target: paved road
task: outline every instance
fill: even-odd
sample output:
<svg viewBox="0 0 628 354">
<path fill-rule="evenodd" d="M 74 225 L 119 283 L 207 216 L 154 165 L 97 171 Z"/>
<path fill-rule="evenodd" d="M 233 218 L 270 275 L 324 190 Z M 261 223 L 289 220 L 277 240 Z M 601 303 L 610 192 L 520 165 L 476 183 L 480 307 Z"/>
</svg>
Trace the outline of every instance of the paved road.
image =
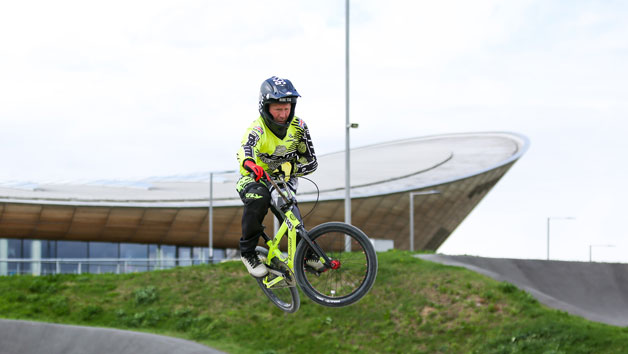
<svg viewBox="0 0 628 354">
<path fill-rule="evenodd" d="M 213 354 L 224 353 L 197 343 L 175 338 L 144 333 L 111 329 L 52 324 L 26 321 L 0 320 L 0 354 L 99 354 L 103 353 L 110 354 L 173 354 Z"/>
<path fill-rule="evenodd" d="M 628 326 L 628 264 L 555 261 L 487 258 L 467 256 L 450 256 L 438 254 L 416 256 L 422 259 L 448 265 L 460 266 L 488 276 L 499 281 L 506 281 L 528 292 L 544 304 L 550 307 L 566 311 L 571 314 L 578 315 L 590 320 L 618 326 Z"/>
</svg>

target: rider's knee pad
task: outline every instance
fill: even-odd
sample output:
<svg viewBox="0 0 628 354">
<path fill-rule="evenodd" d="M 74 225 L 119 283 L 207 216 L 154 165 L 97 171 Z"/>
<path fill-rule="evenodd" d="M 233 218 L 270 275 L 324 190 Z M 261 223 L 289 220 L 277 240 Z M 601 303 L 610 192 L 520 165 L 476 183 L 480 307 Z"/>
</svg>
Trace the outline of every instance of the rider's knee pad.
<svg viewBox="0 0 628 354">
<path fill-rule="evenodd" d="M 270 194 L 267 188 L 261 184 L 257 184 L 250 187 L 241 192 L 241 198 L 245 205 L 249 206 L 250 205 L 263 206 L 268 207 L 270 199 Z"/>
</svg>

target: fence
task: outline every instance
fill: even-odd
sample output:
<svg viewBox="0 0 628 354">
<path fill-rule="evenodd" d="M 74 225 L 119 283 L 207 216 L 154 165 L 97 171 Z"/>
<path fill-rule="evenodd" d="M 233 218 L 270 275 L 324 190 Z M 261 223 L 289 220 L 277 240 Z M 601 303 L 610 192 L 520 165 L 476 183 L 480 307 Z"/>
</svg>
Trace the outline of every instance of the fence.
<svg viewBox="0 0 628 354">
<path fill-rule="evenodd" d="M 65 258 L 43 259 L 25 259 L 9 258 L 7 259 L 0 259 L 0 276 L 7 275 L 27 274 L 36 275 L 67 274 L 98 273 L 114 273 L 119 274 L 166 269 L 181 266 L 220 262 L 222 259 L 212 259 L 204 258 L 200 259 L 184 258 L 143 259 L 95 258 Z"/>
</svg>

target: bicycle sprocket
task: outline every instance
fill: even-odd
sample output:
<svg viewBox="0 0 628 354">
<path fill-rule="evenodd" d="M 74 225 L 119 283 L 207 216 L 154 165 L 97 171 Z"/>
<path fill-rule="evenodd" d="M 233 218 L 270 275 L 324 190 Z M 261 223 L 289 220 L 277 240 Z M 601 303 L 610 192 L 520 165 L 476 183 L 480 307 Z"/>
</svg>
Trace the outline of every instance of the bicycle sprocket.
<svg viewBox="0 0 628 354">
<path fill-rule="evenodd" d="M 270 288 L 296 287 L 296 280 L 294 274 L 290 269 L 287 264 L 281 261 L 277 258 L 273 258 L 271 262 L 273 266 L 269 267 L 269 271 L 268 280 L 269 282 L 279 276 L 284 278 L 283 280 L 276 284 Z"/>
</svg>

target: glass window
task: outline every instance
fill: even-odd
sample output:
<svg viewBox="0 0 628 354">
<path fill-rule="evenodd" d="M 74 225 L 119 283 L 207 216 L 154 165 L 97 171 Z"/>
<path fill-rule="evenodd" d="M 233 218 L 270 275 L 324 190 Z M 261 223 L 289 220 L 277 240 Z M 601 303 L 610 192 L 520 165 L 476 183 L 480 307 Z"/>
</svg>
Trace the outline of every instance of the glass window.
<svg viewBox="0 0 628 354">
<path fill-rule="evenodd" d="M 148 244 L 148 250 L 149 258 L 152 259 L 157 259 L 158 257 L 158 245 L 154 244 L 150 244 L 149 246 Z"/>
<path fill-rule="evenodd" d="M 162 257 L 165 259 L 172 259 L 176 258 L 176 253 L 175 255 L 176 249 L 176 247 L 175 246 L 165 245 L 161 245 L 161 247 Z"/>
<path fill-rule="evenodd" d="M 87 258 L 87 242 L 75 241 L 57 241 L 57 252 L 59 258 Z"/>
<path fill-rule="evenodd" d="M 42 240 L 42 259 L 49 259 L 57 257 L 56 252 L 56 241 Z M 56 263 L 52 262 L 42 262 L 41 271 L 43 275 L 50 274 L 54 274 L 56 271 Z"/>
<path fill-rule="evenodd" d="M 176 251 L 176 247 L 174 246 L 166 245 L 162 245 L 160 246 L 162 257 L 162 265 L 165 267 L 174 267 L 175 265 Z"/>
<path fill-rule="evenodd" d="M 32 257 L 32 248 L 33 240 L 29 239 L 25 239 L 23 240 L 22 241 L 22 258 L 27 259 L 31 259 Z M 31 271 L 31 262 L 25 262 L 21 263 L 21 274 L 30 273 Z"/>
<path fill-rule="evenodd" d="M 206 261 L 207 259 L 207 254 L 208 250 L 207 248 L 199 247 L 194 247 L 192 252 L 194 261 L 192 262 L 195 264 L 200 264 Z"/>
<path fill-rule="evenodd" d="M 8 258 L 12 258 L 16 259 L 22 258 L 22 244 L 21 239 L 8 239 Z M 23 263 L 17 261 L 13 261 L 8 263 L 8 275 L 20 274 L 22 273 Z"/>
<path fill-rule="evenodd" d="M 8 258 L 22 258 L 22 244 L 21 239 L 8 239 Z"/>
<path fill-rule="evenodd" d="M 29 239 L 25 239 L 23 240 L 22 241 L 22 258 L 32 258 L 32 248 L 33 240 Z"/>
<path fill-rule="evenodd" d="M 152 270 L 159 269 L 159 260 L 158 262 L 159 256 L 159 246 L 155 244 L 152 244 L 148 245 L 149 270 Z"/>
<path fill-rule="evenodd" d="M 209 248 L 205 247 L 194 247 L 193 252 L 194 264 L 200 264 L 208 261 L 209 255 Z M 225 249 L 213 248 L 213 256 L 215 263 L 225 258 Z"/>
<path fill-rule="evenodd" d="M 118 250 L 119 246 L 117 243 L 97 242 L 89 242 L 89 258 L 119 258 Z"/>
<path fill-rule="evenodd" d="M 214 249 L 213 252 L 213 257 L 215 262 L 226 258 L 226 249 Z"/>
<path fill-rule="evenodd" d="M 191 256 L 191 248 L 189 247 L 178 247 L 178 260 L 179 258 L 178 265 L 181 266 L 186 266 L 191 265 L 191 260 L 190 262 Z"/>
<path fill-rule="evenodd" d="M 87 242 L 75 241 L 57 241 L 57 252 L 58 258 L 74 258 L 72 259 L 80 258 L 82 259 L 87 258 Z M 86 264 L 83 264 L 83 262 L 73 261 L 65 261 L 60 264 L 60 269 L 62 273 L 78 273 L 80 268 L 80 272 L 84 272 L 87 271 Z"/>
<path fill-rule="evenodd" d="M 56 258 L 56 241 L 54 241 L 42 240 L 42 258 Z"/>
<path fill-rule="evenodd" d="M 111 258 L 115 259 L 119 258 L 119 243 L 95 242 L 89 242 L 89 257 L 90 259 L 89 272 L 94 273 L 112 273 L 117 271 L 118 261 L 102 260 L 104 258 Z"/>
<path fill-rule="evenodd" d="M 120 258 L 127 259 L 124 263 L 125 267 L 126 267 L 125 272 L 132 272 L 145 271 L 149 270 L 149 264 L 147 260 L 148 256 L 148 245 L 143 244 L 120 243 Z M 139 261 L 129 261 L 133 259 L 137 259 Z"/>
<path fill-rule="evenodd" d="M 148 258 L 148 249 L 147 245 L 143 244 L 139 244 L 121 243 L 120 246 L 120 258 L 129 258 L 144 259 Z"/>
</svg>

